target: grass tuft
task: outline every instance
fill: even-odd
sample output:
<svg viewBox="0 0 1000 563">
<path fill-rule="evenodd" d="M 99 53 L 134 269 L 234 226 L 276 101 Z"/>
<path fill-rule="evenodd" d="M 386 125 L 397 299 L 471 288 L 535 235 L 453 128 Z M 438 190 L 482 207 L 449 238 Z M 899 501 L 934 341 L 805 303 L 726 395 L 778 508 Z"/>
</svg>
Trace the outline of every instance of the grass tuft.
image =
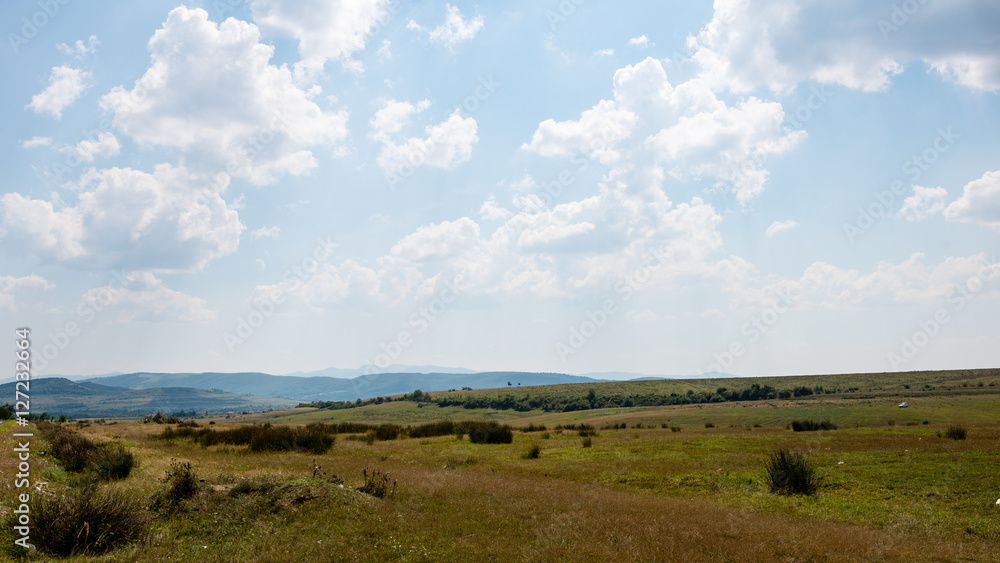
<svg viewBox="0 0 1000 563">
<path fill-rule="evenodd" d="M 783 448 L 771 454 L 765 462 L 765 471 L 771 488 L 771 492 L 787 494 L 798 494 L 809 495 L 814 494 L 819 484 L 819 479 L 811 463 L 801 453 L 793 453 Z"/>
</svg>

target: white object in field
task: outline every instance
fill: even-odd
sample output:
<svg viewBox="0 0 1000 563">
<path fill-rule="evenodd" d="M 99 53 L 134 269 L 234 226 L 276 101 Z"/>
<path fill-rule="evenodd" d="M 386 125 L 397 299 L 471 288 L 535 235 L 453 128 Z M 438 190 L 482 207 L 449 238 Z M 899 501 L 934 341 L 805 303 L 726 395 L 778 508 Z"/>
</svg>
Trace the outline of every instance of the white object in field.
<svg viewBox="0 0 1000 563">
<path fill-rule="evenodd" d="M 904 402 L 900 404 L 897 406 L 900 408 L 908 408 L 909 406 L 908 402 Z"/>
<path fill-rule="evenodd" d="M 1000 499 L 998 499 L 996 504 L 999 506 L 1000 506 Z"/>
</svg>

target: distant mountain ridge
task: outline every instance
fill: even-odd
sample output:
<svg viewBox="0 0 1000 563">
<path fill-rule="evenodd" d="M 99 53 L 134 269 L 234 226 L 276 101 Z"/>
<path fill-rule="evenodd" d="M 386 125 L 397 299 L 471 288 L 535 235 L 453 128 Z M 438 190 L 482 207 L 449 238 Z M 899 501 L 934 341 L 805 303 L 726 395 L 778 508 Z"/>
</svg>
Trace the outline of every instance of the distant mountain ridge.
<svg viewBox="0 0 1000 563">
<path fill-rule="evenodd" d="M 157 387 L 142 389 L 131 389 L 119 386 L 104 385 L 91 381 L 75 382 L 65 378 L 46 378 L 36 378 L 30 381 L 30 412 L 37 415 L 45 412 L 57 416 L 61 414 L 74 418 L 91 417 L 139 416 L 156 412 L 170 413 L 179 411 L 216 412 L 277 409 L 291 408 L 297 404 L 295 400 L 239 394 L 218 390 L 210 390 L 187 387 Z M 0 392 L 5 396 L 13 397 L 15 393 L 15 382 L 0 385 Z"/>
<path fill-rule="evenodd" d="M 349 379 L 324 376 L 277 376 L 259 372 L 227 373 L 210 372 L 202 373 L 153 373 L 139 372 L 84 380 L 102 385 L 132 389 L 145 389 L 171 387 L 184 387 L 202 389 L 217 389 L 232 393 L 291 399 L 304 402 L 319 401 L 347 401 L 412 392 L 417 389 L 428 392 L 470 387 L 475 389 L 521 386 L 595 382 L 602 380 L 587 377 L 553 373 L 506 372 L 438 373 L 379 373 L 359 376 Z"/>
</svg>

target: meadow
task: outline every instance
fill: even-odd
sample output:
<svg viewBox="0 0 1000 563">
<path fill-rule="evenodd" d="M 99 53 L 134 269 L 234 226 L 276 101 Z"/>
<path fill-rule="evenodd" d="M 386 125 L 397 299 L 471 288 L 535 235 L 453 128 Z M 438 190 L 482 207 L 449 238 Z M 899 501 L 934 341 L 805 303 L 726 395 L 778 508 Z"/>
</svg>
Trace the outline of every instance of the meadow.
<svg viewBox="0 0 1000 563">
<path fill-rule="evenodd" d="M 794 399 L 598 409 L 558 412 L 476 409 L 403 401 L 338 410 L 303 408 L 227 418 L 199 419 L 185 426 L 134 421 L 68 422 L 57 425 L 96 444 L 120 443 L 138 460 L 128 478 L 96 482 L 90 470 L 68 472 L 40 436 L 32 442 L 32 470 L 37 498 L 62 499 L 85 487 L 120 493 L 145 527 L 139 537 L 101 555 L 73 554 L 73 561 L 609 561 L 1000 561 L 1000 481 L 996 480 L 1000 448 L 1000 369 L 887 376 L 825 376 L 779 381 L 779 385 L 808 385 L 840 390 Z M 377 440 L 375 430 L 330 434 L 332 443 L 300 440 L 298 433 L 329 431 L 331 423 L 416 425 L 440 421 L 495 421 L 513 427 L 511 443 L 483 444 L 454 434 Z M 755 381 L 684 380 L 472 391 L 464 394 L 542 393 L 599 394 L 669 389 L 677 393 L 749 385 Z M 774 493 L 764 463 L 779 448 L 801 454 L 820 480 L 814 494 Z M 252 423 L 262 436 L 275 435 L 295 451 L 277 450 L 175 434 L 241 436 Z M 2 540 L 7 558 L 18 557 L 10 529 L 12 479 L 5 480 Z M 796 432 L 792 422 L 825 421 L 836 429 Z M 13 452 L 13 425 L 7 421 L 0 432 L 0 447 Z M 17 472 L 12 453 L 0 457 L 3 476 Z M 66 559 L 35 551 L 24 557 L 35 562 Z M 957 426 L 966 432 L 963 440 L 948 436 Z"/>
</svg>

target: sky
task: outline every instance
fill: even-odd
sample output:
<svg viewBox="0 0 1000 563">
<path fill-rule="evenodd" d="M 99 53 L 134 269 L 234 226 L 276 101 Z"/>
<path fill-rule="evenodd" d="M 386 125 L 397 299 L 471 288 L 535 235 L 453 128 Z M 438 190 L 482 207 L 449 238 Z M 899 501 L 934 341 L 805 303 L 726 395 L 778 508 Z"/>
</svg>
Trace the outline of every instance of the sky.
<svg viewBox="0 0 1000 563">
<path fill-rule="evenodd" d="M 714 371 L 746 376 L 998 367 L 1000 340 L 1000 5 L 990 0 L 818 1 L 799 0 L 635 1 L 406 2 L 401 0 L 22 1 L 0 4 L 3 127 L 0 132 L 0 311 L 14 350 L 15 329 L 30 328 L 34 375 L 127 372 L 261 371 L 275 373 L 400 364 L 569 373 L 609 372 L 688 375 Z"/>
</svg>

